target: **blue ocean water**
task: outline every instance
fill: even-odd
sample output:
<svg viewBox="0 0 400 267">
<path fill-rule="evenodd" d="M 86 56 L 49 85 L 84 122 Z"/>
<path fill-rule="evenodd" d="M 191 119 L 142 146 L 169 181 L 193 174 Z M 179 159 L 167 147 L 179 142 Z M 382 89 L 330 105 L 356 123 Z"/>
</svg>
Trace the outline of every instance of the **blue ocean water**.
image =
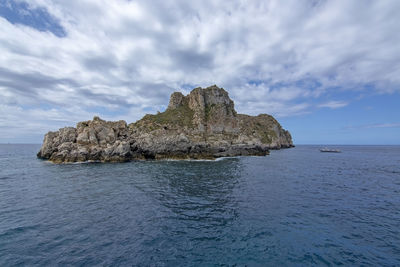
<svg viewBox="0 0 400 267">
<path fill-rule="evenodd" d="M 35 155 L 40 145 L 0 145 L 0 266 L 27 265 L 91 265 L 192 266 L 236 265 L 261 266 L 332 266 L 336 265 L 355 266 L 400 266 L 400 146 L 339 146 L 343 153 L 320 153 L 317 146 L 299 146 L 295 148 L 271 152 L 271 156 L 230 158 L 216 161 L 157 161 L 114 164 L 68 164 L 58 165 L 36 159 Z"/>
</svg>

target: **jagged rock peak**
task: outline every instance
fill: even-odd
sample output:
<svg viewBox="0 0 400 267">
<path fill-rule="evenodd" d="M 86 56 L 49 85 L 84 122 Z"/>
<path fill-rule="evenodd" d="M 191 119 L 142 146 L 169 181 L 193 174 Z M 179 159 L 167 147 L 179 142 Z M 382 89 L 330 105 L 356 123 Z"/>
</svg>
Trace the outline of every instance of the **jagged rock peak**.
<svg viewBox="0 0 400 267">
<path fill-rule="evenodd" d="M 184 105 L 185 96 L 180 92 L 175 92 L 171 94 L 169 104 L 167 109 L 171 110 L 174 109 L 175 109 L 183 105 Z"/>
<path fill-rule="evenodd" d="M 194 89 L 186 96 L 179 92 L 175 92 L 171 95 L 168 107 L 164 115 L 176 118 L 174 121 L 179 121 L 179 124 L 188 126 L 192 125 L 197 132 L 202 133 L 217 133 L 226 132 L 237 133 L 239 130 L 236 116 L 237 114 L 234 108 L 234 102 L 230 99 L 227 91 L 215 85 L 205 88 L 198 87 Z"/>
<path fill-rule="evenodd" d="M 205 88 L 198 87 L 192 90 L 189 95 L 185 96 L 180 92 L 176 92 L 172 93 L 169 102 L 168 109 L 175 109 L 183 105 L 188 104 L 192 110 L 199 109 L 204 109 L 208 106 L 213 105 L 226 105 L 232 108 L 232 113 L 237 113 L 234 110 L 234 105 L 233 101 L 229 97 L 228 92 L 223 89 L 218 87 L 217 84 L 209 87 Z"/>
</svg>

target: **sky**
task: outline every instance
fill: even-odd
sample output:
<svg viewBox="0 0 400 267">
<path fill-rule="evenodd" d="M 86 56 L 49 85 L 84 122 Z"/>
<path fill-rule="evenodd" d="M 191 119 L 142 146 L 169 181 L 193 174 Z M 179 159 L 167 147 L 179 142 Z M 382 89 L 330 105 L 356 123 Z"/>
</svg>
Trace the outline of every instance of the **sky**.
<svg viewBox="0 0 400 267">
<path fill-rule="evenodd" d="M 215 84 L 228 91 L 238 112 L 253 115 L 265 113 L 275 116 L 283 127 L 291 132 L 295 144 L 400 144 L 400 0 L 336 0 L 332 1 L 304 0 L 219 1 L 215 0 L 136 1 L 118 0 L 0 0 L 0 143 L 41 143 L 45 133 L 67 126 L 75 126 L 77 122 L 91 119 L 96 115 L 108 120 L 125 120 L 130 124 L 146 114 L 166 110 L 171 92 L 180 91 L 186 94 L 196 87 L 207 87 Z"/>
</svg>

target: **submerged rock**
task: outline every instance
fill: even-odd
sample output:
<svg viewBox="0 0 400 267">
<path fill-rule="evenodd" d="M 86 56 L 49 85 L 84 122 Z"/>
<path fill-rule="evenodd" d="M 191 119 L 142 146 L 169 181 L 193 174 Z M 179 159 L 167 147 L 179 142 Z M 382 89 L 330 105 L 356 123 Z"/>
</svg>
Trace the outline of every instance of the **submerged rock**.
<svg viewBox="0 0 400 267">
<path fill-rule="evenodd" d="M 95 117 L 91 120 L 77 123 L 76 128 L 70 127 L 63 128 L 55 132 L 49 132 L 45 135 L 43 144 L 37 156 L 57 163 L 90 161 L 113 162 L 121 162 L 139 159 L 162 159 L 166 158 L 183 159 L 210 159 L 227 156 L 267 155 L 270 149 L 276 149 L 293 147 L 292 139 L 290 133 L 282 128 L 280 124 L 271 116 L 266 114 L 251 116 L 236 113 L 234 103 L 229 97 L 225 90 L 214 85 L 207 88 L 194 88 L 187 97 L 178 92 L 172 93 L 167 111 L 153 115 L 147 114 L 140 120 L 129 125 L 124 121 L 111 122 Z"/>
</svg>

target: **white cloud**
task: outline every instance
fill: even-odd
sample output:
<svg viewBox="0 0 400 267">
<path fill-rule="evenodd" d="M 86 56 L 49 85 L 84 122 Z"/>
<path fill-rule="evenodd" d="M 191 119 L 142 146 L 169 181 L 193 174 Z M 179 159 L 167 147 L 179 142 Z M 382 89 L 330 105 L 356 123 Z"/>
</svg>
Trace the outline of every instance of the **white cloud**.
<svg viewBox="0 0 400 267">
<path fill-rule="evenodd" d="M 348 104 L 347 102 L 341 101 L 328 101 L 330 102 L 326 102 L 318 105 L 318 107 L 323 108 L 328 108 L 335 109 L 347 106 Z"/>
<path fill-rule="evenodd" d="M 398 128 L 400 127 L 400 123 L 385 123 L 383 124 L 377 124 L 370 127 L 372 128 Z"/>
<path fill-rule="evenodd" d="M 372 85 L 381 93 L 400 91 L 400 35 L 396 34 L 400 20 L 396 11 L 400 9 L 400 2 L 395 0 L 365 2 L 355 1 L 288 1 L 284 4 L 279 0 L 261 1 L 157 1 L 93 0 L 71 1 L 33 0 L 28 2 L 31 8 L 44 8 L 59 21 L 67 35 L 62 39 L 49 32 L 38 31 L 31 27 L 11 23 L 0 16 L 0 102 L 3 106 L 3 125 L 12 125 L 11 120 L 23 123 L 23 111 L 27 106 L 35 108 L 29 121 L 43 123 L 36 129 L 43 132 L 54 127 L 54 121 L 44 115 L 51 109 L 57 110 L 61 117 L 68 117 L 71 121 L 103 110 L 100 115 L 115 119 L 125 118 L 129 122 L 136 120 L 146 112 L 160 110 L 167 105 L 169 93 L 184 88 L 216 84 L 227 89 L 234 100 L 239 112 L 260 113 L 270 113 L 277 116 L 289 116 L 309 112 L 313 101 L 326 94 L 334 95 L 336 88 L 343 90 L 360 90 L 366 85 Z M 347 105 L 349 101 L 330 101 L 318 107 L 338 108 Z"/>
<path fill-rule="evenodd" d="M 366 124 L 364 125 L 348 126 L 343 129 L 349 130 L 356 129 L 367 129 L 392 128 L 400 128 L 400 123 L 377 123 L 373 124 Z"/>
<path fill-rule="evenodd" d="M 400 127 L 400 123 L 379 123 L 381 124 L 377 124 L 365 125 L 364 128 L 398 128 Z"/>
</svg>

